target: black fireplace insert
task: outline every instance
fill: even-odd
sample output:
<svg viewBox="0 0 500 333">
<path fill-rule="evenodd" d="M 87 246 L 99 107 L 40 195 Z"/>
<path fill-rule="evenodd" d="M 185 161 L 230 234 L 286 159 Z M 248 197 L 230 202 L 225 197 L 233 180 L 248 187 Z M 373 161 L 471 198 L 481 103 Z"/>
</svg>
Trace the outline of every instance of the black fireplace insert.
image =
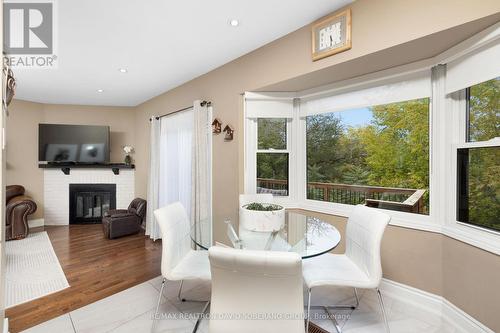
<svg viewBox="0 0 500 333">
<path fill-rule="evenodd" d="M 116 184 L 69 184 L 69 224 L 90 224 L 101 223 L 102 218 L 107 211 L 116 208 Z"/>
</svg>

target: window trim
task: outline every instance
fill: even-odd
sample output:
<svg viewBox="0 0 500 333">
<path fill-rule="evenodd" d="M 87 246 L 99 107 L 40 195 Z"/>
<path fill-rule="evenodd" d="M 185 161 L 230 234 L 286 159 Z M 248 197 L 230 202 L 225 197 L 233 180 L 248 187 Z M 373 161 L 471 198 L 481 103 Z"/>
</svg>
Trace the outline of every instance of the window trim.
<svg viewBox="0 0 500 333">
<path fill-rule="evenodd" d="M 486 46 L 500 44 L 500 22 L 471 38 L 432 58 L 339 82 L 299 92 L 275 93 L 245 93 L 245 98 L 257 99 L 294 100 L 291 135 L 293 142 L 289 163 L 295 167 L 295 171 L 289 170 L 289 178 L 295 182 L 289 185 L 290 197 L 279 203 L 288 208 L 295 208 L 315 211 L 328 214 L 347 217 L 354 206 L 323 202 L 306 199 L 307 178 L 306 157 L 305 118 L 300 116 L 300 98 L 310 99 L 340 92 L 358 90 L 369 85 L 404 77 L 412 73 L 433 68 L 431 81 L 432 91 L 430 102 L 430 145 L 429 188 L 430 216 L 383 210 L 392 216 L 391 225 L 438 233 L 493 253 L 500 255 L 500 232 L 457 221 L 456 216 L 457 167 L 456 162 L 457 148 L 467 148 L 486 144 L 499 147 L 500 141 L 492 140 L 485 142 L 466 142 L 466 124 L 465 89 L 450 93 L 446 92 L 446 65 L 442 65 L 472 54 Z M 252 193 L 248 183 L 248 165 L 250 161 L 248 151 L 252 149 L 248 144 L 249 135 L 246 114 L 245 118 L 244 169 L 244 185 L 245 193 Z M 449 193 L 453 193 L 453 199 L 449 200 Z"/>
<path fill-rule="evenodd" d="M 257 153 L 284 153 L 288 154 L 288 196 L 274 196 L 275 202 L 284 206 L 289 206 L 291 202 L 295 201 L 296 189 L 296 167 L 292 161 L 295 159 L 296 144 L 292 133 L 296 133 L 293 129 L 294 121 L 294 115 L 292 118 L 286 117 L 273 117 L 276 118 L 287 119 L 286 128 L 287 133 L 286 144 L 286 149 L 258 149 L 258 118 L 251 117 L 245 117 L 245 148 L 244 146 L 245 166 L 244 178 L 245 193 L 256 193 L 257 187 Z M 276 99 L 276 101 L 282 100 L 288 102 L 292 100 L 286 93 L 286 97 Z"/>
<path fill-rule="evenodd" d="M 468 96 L 469 87 L 451 94 L 445 97 L 450 105 L 450 111 L 449 120 L 452 125 L 453 131 L 449 144 L 452 156 L 450 167 L 452 171 L 448 177 L 451 184 L 451 191 L 455 196 L 448 209 L 448 218 L 445 224 L 445 230 L 449 233 L 454 235 L 460 239 L 483 249 L 490 248 L 489 252 L 494 252 L 500 255 L 500 231 L 482 227 L 474 224 L 458 221 L 457 216 L 457 209 L 458 201 L 456 196 L 458 192 L 458 186 L 457 182 L 458 176 L 457 160 L 458 156 L 458 149 L 467 148 L 500 147 L 500 140 L 498 137 L 485 141 L 469 141 L 468 124 L 469 115 L 468 102 Z"/>
<path fill-rule="evenodd" d="M 289 201 L 284 198 L 289 198 L 291 190 L 290 191 L 292 180 L 291 181 L 292 172 L 291 162 L 292 160 L 292 137 L 291 133 L 292 125 L 292 118 L 276 117 L 278 118 L 267 118 L 270 119 L 286 119 L 286 149 L 258 149 L 258 135 L 259 137 L 258 128 L 258 119 L 265 119 L 263 118 L 252 118 L 248 120 L 256 122 L 255 131 L 256 129 L 255 137 L 256 141 L 255 160 L 255 182 L 257 178 L 257 155 L 260 153 L 269 154 L 288 154 L 288 160 L 288 196 L 276 196 L 273 198 L 277 201 Z M 254 188 L 257 188 L 256 184 Z"/>
<path fill-rule="evenodd" d="M 306 116 L 300 113 L 301 99 L 297 97 L 293 99 L 293 116 L 289 120 L 290 127 L 287 127 L 287 143 L 291 144 L 289 151 L 289 197 L 274 196 L 275 201 L 287 208 L 295 208 L 318 211 L 329 214 L 347 217 L 354 206 L 343 204 L 319 201 L 307 199 L 307 165 L 306 134 Z M 429 98 L 429 196 L 430 210 L 429 215 L 425 215 L 380 209 L 391 216 L 391 224 L 399 226 L 436 232 L 440 232 L 441 226 L 435 222 L 434 210 L 432 206 L 433 194 L 433 181 L 431 176 L 433 143 L 432 137 L 433 127 L 433 100 L 432 95 L 420 98 Z M 256 171 L 256 152 L 264 152 L 257 149 L 257 118 L 251 118 L 245 117 L 246 128 L 245 139 L 245 169 L 251 172 L 245 173 L 245 193 L 256 193 L 256 188 Z M 430 75 L 430 69 L 420 69 L 404 72 L 397 75 L 383 76 L 371 81 L 370 85 L 374 84 L 381 86 L 395 83 L 398 76 L 403 81 L 416 72 L 420 78 L 422 71 L 428 70 Z M 276 93 L 270 93 L 266 100 L 284 101 L 289 102 L 291 98 L 291 93 L 286 93 L 282 96 Z M 352 86 L 347 90 L 341 89 L 348 93 L 358 91 L 367 85 L 361 80 L 358 84 Z M 254 100 L 256 94 L 246 93 L 244 99 Z M 262 100 L 261 92 L 257 97 Z M 343 112 L 339 110 L 333 112 Z"/>
</svg>

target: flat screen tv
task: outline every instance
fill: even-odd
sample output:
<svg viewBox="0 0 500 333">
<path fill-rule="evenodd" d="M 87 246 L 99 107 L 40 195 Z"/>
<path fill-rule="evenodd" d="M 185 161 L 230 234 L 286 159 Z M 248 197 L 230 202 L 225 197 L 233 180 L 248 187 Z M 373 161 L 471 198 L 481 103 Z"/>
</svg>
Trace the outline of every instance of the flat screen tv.
<svg viewBox="0 0 500 333">
<path fill-rule="evenodd" d="M 109 163 L 109 126 L 73 125 L 51 124 L 39 124 L 39 151 L 38 156 L 39 162 L 58 163 Z"/>
</svg>

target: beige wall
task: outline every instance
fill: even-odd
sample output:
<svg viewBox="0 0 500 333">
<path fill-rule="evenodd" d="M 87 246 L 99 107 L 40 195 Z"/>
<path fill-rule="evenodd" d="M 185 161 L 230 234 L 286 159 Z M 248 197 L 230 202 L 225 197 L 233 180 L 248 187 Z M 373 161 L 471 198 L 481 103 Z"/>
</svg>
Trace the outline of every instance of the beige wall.
<svg viewBox="0 0 500 333">
<path fill-rule="evenodd" d="M 443 237 L 443 296 L 451 302 L 459 307 L 489 327 L 495 332 L 500 332 L 500 290 L 499 286 L 500 280 L 500 256 L 474 247 L 448 237 Z"/>
<path fill-rule="evenodd" d="M 122 162 L 124 156 L 121 148 L 127 144 L 135 146 L 135 108 L 62 105 L 50 105 L 14 100 L 9 107 L 9 115 L 7 119 L 7 149 L 6 184 L 20 184 L 25 186 L 28 195 L 32 196 L 38 206 L 37 212 L 29 218 L 43 218 L 43 169 L 38 169 L 38 123 L 44 123 L 106 125 L 110 125 L 110 161 Z"/>
<path fill-rule="evenodd" d="M 213 145 L 214 166 L 213 181 L 214 234 L 216 239 L 223 239 L 225 231 L 222 218 L 237 216 L 237 198 L 242 189 L 243 158 L 242 107 L 241 92 L 262 89 L 303 89 L 328 82 L 332 82 L 406 63 L 434 55 L 499 20 L 500 4 L 499 0 L 466 1 L 448 0 L 358 0 L 352 4 L 353 24 L 353 49 L 314 63 L 310 58 L 310 27 L 305 27 L 242 57 L 146 102 L 138 106 L 135 113 L 127 109 L 118 112 L 119 108 L 74 107 L 75 112 L 64 106 L 43 106 L 32 103 L 16 102 L 11 109 L 12 115 L 9 121 L 9 134 L 10 168 L 6 178 L 15 182 L 29 181 L 37 196 L 41 193 L 41 174 L 36 165 L 36 133 L 34 124 L 49 115 L 52 122 L 78 119 L 88 124 L 92 120 L 111 121 L 112 130 L 132 133 L 130 138 L 125 134 L 113 144 L 113 159 L 120 156 L 114 147 L 135 141 L 136 153 L 136 194 L 145 197 L 147 186 L 147 164 L 149 153 L 149 116 L 165 114 L 190 105 L 198 98 L 213 101 L 215 116 L 236 128 L 235 141 L 225 142 L 222 135 L 214 136 Z M 384 236 L 382 249 L 384 277 L 443 296 L 496 331 L 500 331 L 499 317 L 495 313 L 500 308 L 498 290 L 490 290 L 497 284 L 500 270 L 498 257 L 442 235 L 390 226 Z M 322 214 L 318 215 L 336 225 L 343 233 L 346 219 Z M 115 113 L 124 114 L 123 119 L 115 119 Z M 343 242 L 336 251 L 343 252 Z M 15 116 L 16 109 L 24 110 Z M 22 115 L 30 120 L 23 121 Z"/>
<path fill-rule="evenodd" d="M 136 116 L 137 171 L 136 192 L 140 195 L 145 195 L 147 186 L 148 134 L 150 116 L 165 114 L 189 105 L 196 99 L 212 100 L 214 107 L 214 116 L 236 128 L 234 142 L 224 142 L 222 135 L 214 136 L 213 147 L 214 164 L 213 181 L 214 235 L 216 239 L 223 240 L 225 232 L 223 217 L 237 217 L 237 198 L 242 189 L 243 160 L 242 105 L 241 93 L 261 89 L 268 90 L 303 89 L 326 83 L 344 79 L 433 56 L 499 20 L 500 3 L 496 0 L 472 1 L 443 0 L 439 1 L 360 0 L 352 3 L 353 27 L 353 49 L 314 63 L 310 57 L 310 27 L 307 26 L 227 64 L 144 103 L 138 106 Z M 483 307 L 499 310 L 500 306 L 498 298 L 487 292 L 495 283 L 489 270 L 498 268 L 498 257 L 438 234 L 395 227 L 389 227 L 383 241 L 383 264 L 385 277 L 433 293 L 447 297 L 491 328 L 500 330 L 499 318 Z M 464 255 L 475 263 L 474 267 L 488 284 L 477 285 L 471 274 L 457 278 L 453 274 L 460 274 L 455 267 L 447 262 L 459 262 Z M 462 293 L 472 296 L 479 287 L 481 297 L 469 298 L 455 296 Z M 343 230 L 343 218 L 327 217 Z M 457 254 L 453 250 L 457 247 L 464 252 Z M 342 251 L 342 245 L 337 251 Z"/>
</svg>

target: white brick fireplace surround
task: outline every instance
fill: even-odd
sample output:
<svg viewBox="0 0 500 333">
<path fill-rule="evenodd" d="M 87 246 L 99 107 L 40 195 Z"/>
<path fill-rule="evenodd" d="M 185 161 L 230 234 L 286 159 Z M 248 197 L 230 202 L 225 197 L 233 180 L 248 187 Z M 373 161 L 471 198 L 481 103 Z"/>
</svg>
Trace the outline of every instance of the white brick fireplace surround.
<svg viewBox="0 0 500 333">
<path fill-rule="evenodd" d="M 69 184 L 116 184 L 116 208 L 127 208 L 130 203 L 135 197 L 135 171 L 130 169 L 120 169 L 118 175 L 114 174 L 111 169 L 78 169 L 72 168 L 69 175 L 65 175 L 60 169 L 44 169 L 44 225 L 69 225 Z"/>
</svg>

